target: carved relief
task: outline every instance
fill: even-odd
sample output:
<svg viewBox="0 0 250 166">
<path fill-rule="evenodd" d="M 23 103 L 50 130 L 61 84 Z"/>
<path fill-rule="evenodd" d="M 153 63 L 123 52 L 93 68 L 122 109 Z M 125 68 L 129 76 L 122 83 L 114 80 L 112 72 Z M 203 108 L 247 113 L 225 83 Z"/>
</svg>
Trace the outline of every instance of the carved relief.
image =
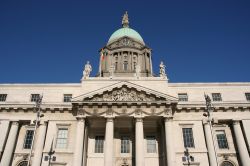
<svg viewBox="0 0 250 166">
<path fill-rule="evenodd" d="M 121 87 L 123 88 L 113 90 L 112 92 L 105 92 L 104 94 L 95 96 L 91 98 L 88 98 L 85 100 L 90 101 L 156 101 L 156 97 L 153 97 L 143 92 L 139 92 L 133 89 L 129 89 L 125 87 Z"/>
</svg>

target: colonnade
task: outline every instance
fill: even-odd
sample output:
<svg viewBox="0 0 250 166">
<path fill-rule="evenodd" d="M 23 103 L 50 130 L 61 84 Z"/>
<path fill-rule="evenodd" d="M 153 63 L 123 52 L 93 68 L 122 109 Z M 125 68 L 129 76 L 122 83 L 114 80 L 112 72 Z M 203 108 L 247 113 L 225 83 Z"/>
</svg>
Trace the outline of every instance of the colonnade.
<svg viewBox="0 0 250 166">
<path fill-rule="evenodd" d="M 248 155 L 247 147 L 245 142 L 240 124 L 240 121 L 236 120 L 237 121 L 233 121 L 233 128 L 235 135 L 236 144 L 238 148 L 238 151 L 240 159 L 242 166 L 248 166 L 250 162 L 249 153 Z M 205 134 L 207 148 L 208 152 L 209 162 L 210 166 L 219 166 L 219 165 L 216 154 L 214 143 L 213 134 L 210 122 L 206 120 L 203 121 L 203 122 Z"/>
<path fill-rule="evenodd" d="M 12 161 L 11 161 L 15 148 L 15 144 L 18 134 L 20 123 L 17 121 L 1 121 L 0 127 L 2 131 L 0 138 L 0 147 L 1 159 L 0 166 L 10 165 Z M 75 145 L 73 160 L 73 166 L 82 166 L 83 154 L 84 139 L 85 127 L 85 118 L 77 118 L 77 126 L 76 131 L 77 135 L 75 139 Z M 114 122 L 113 118 L 106 118 L 106 125 L 104 153 L 104 166 L 112 166 L 114 162 L 113 159 L 113 151 L 114 147 L 113 143 L 114 135 Z M 167 166 L 175 166 L 175 155 L 173 136 L 173 119 L 168 117 L 164 119 L 165 132 L 166 154 Z M 135 123 L 135 135 L 136 159 L 135 157 L 136 166 L 144 166 L 144 143 L 143 118 L 136 118 Z M 240 121 L 233 121 L 233 129 L 236 137 L 235 137 L 242 166 L 246 166 L 249 165 L 250 161 L 249 155 L 240 124 Z M 34 155 L 33 159 L 32 166 L 40 166 L 42 161 L 42 157 L 44 144 L 46 135 L 47 123 L 43 121 L 38 128 L 36 139 L 36 143 L 34 151 Z M 203 121 L 204 128 L 206 141 L 208 152 L 210 166 L 218 166 L 217 158 L 214 147 L 213 142 L 213 137 L 210 125 L 207 121 Z M 3 149 L 4 145 L 5 139 L 6 141 L 5 148 Z M 10 126 L 9 132 L 7 131 Z"/>
</svg>

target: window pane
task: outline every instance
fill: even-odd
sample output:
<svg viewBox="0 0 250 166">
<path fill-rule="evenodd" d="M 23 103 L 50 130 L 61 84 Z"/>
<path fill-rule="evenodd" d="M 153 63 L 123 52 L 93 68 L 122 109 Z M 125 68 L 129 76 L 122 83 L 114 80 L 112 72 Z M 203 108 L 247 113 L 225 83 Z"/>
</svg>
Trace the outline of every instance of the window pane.
<svg viewBox="0 0 250 166">
<path fill-rule="evenodd" d="M 183 133 L 184 147 L 187 148 L 185 147 L 189 147 L 193 148 L 194 146 L 194 142 L 192 128 L 182 128 Z"/>
<path fill-rule="evenodd" d="M 123 68 L 124 66 L 124 70 L 128 70 L 128 62 L 125 61 L 123 65 L 124 65 Z"/>
<path fill-rule="evenodd" d="M 178 94 L 179 101 L 188 101 L 188 95 L 185 93 L 180 93 L 182 94 Z"/>
<path fill-rule="evenodd" d="M 72 94 L 64 94 L 64 102 L 71 102 L 72 96 Z"/>
<path fill-rule="evenodd" d="M 218 145 L 220 149 L 227 149 L 228 148 L 228 144 L 226 136 L 225 131 L 217 131 L 217 134 L 216 134 Z"/>
<path fill-rule="evenodd" d="M 59 128 L 58 130 L 57 137 L 56 148 L 67 148 L 68 131 L 68 128 Z"/>
<path fill-rule="evenodd" d="M 7 95 L 8 94 L 0 94 L 0 102 L 2 102 L 6 101 Z"/>
<path fill-rule="evenodd" d="M 222 98 L 220 93 L 212 93 L 212 97 L 213 101 L 222 101 Z"/>
<path fill-rule="evenodd" d="M 103 153 L 104 140 L 104 136 L 96 136 L 95 139 L 95 153 Z"/>
<path fill-rule="evenodd" d="M 147 153 L 156 153 L 156 140 L 155 136 L 148 136 L 146 137 L 147 143 Z"/>
<path fill-rule="evenodd" d="M 26 132 L 23 148 L 26 149 L 30 149 L 31 147 L 33 137 L 34 131 L 35 130 L 27 130 Z"/>
<path fill-rule="evenodd" d="M 121 153 L 130 153 L 130 142 L 129 137 L 122 137 L 121 140 Z"/>
</svg>

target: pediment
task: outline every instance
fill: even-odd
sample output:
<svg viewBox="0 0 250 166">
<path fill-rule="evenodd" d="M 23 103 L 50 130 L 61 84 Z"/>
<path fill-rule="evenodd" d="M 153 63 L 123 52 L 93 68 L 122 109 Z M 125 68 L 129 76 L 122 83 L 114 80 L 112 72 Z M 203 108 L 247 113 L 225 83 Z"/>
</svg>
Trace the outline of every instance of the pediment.
<svg viewBox="0 0 250 166">
<path fill-rule="evenodd" d="M 118 39 L 108 45 L 109 48 L 111 49 L 116 48 L 127 47 L 131 47 L 141 49 L 145 47 L 144 45 L 129 37 L 125 36 L 125 37 Z"/>
<path fill-rule="evenodd" d="M 121 82 L 100 89 L 77 97 L 72 99 L 72 103 L 87 102 L 161 102 L 176 102 L 177 104 L 177 98 L 174 97 L 167 94 L 162 93 L 142 86 L 133 83 L 127 82 Z"/>
</svg>

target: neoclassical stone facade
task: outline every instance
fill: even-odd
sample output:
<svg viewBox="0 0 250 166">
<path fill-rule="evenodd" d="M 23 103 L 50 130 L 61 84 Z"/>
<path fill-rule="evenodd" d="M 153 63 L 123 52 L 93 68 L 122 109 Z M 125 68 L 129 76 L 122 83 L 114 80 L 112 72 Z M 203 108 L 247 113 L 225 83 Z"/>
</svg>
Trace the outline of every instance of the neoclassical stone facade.
<svg viewBox="0 0 250 166">
<path fill-rule="evenodd" d="M 122 28 L 113 33 L 108 42 L 100 51 L 100 62 L 98 76 L 92 77 L 92 67 L 90 63 L 86 64 L 83 72 L 83 76 L 80 83 L 69 84 L 65 83 L 57 84 L 0 84 L 0 166 L 26 166 L 28 161 L 33 166 L 163 166 L 179 166 L 183 165 L 202 166 L 248 166 L 250 162 L 249 154 L 250 150 L 250 83 L 172 83 L 168 82 L 164 63 L 160 65 L 159 74 L 153 74 L 151 49 L 144 42 L 141 36 L 134 30 L 129 27 L 129 22 L 127 12 L 122 19 Z M 208 95 L 211 100 L 211 105 L 207 106 L 204 94 Z M 34 107 L 42 95 L 41 106 Z"/>
</svg>

